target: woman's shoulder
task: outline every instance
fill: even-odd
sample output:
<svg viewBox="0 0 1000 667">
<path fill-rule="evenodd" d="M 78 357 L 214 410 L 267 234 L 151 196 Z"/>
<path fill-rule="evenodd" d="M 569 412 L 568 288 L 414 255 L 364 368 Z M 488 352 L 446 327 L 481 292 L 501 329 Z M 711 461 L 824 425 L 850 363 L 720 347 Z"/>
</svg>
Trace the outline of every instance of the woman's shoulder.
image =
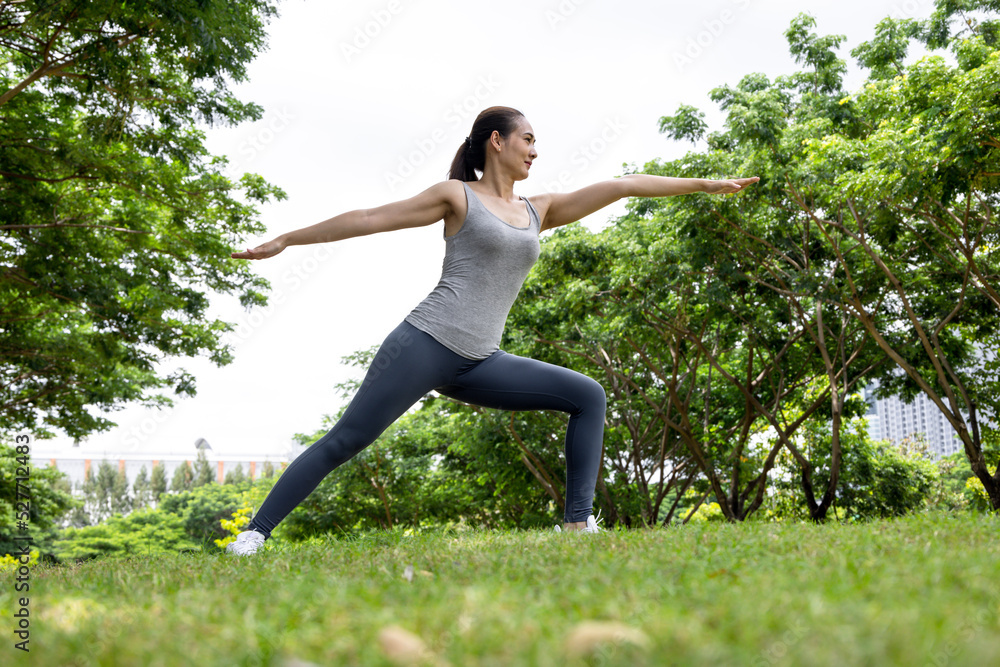
<svg viewBox="0 0 1000 667">
<path fill-rule="evenodd" d="M 531 196 L 522 196 L 535 210 L 540 219 L 544 219 L 550 205 L 552 196 L 551 193 L 544 192 Z"/>
<path fill-rule="evenodd" d="M 448 206 L 451 210 L 464 209 L 466 204 L 466 195 L 463 182 L 456 179 L 450 179 L 433 184 L 428 188 L 419 196 L 429 197 Z"/>
</svg>

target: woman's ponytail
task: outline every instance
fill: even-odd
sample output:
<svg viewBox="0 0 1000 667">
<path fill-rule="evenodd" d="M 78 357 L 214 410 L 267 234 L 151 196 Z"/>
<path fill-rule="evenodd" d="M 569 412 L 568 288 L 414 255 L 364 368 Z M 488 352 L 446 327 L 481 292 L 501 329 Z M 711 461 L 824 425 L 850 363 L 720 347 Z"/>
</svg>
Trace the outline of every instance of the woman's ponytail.
<svg viewBox="0 0 1000 667">
<path fill-rule="evenodd" d="M 449 178 L 470 182 L 479 180 L 476 172 L 483 172 L 485 167 L 485 145 L 493 131 L 497 131 L 502 137 L 506 137 L 517 128 L 523 114 L 517 110 L 509 107 L 495 106 L 482 111 L 473 123 L 472 131 L 456 152 L 449 173 Z"/>
</svg>

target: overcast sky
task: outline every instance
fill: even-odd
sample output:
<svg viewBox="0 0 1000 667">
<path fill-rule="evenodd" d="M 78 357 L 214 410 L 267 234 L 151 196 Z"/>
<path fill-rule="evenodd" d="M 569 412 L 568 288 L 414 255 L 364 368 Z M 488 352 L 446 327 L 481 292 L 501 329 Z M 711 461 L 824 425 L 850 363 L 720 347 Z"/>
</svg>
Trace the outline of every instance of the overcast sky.
<svg viewBox="0 0 1000 667">
<path fill-rule="evenodd" d="M 886 16 L 924 18 L 933 10 L 933 0 L 706 0 L 697 3 L 644 0 L 507 0 L 498 3 L 449 0 L 382 0 L 332 3 L 315 0 L 286 0 L 269 28 L 269 48 L 249 66 L 249 80 L 235 88 L 239 96 L 265 108 L 262 120 L 234 128 L 206 128 L 208 150 L 229 157 L 233 173 L 253 172 L 285 190 L 289 199 L 261 208 L 268 232 L 249 246 L 348 210 L 371 207 L 411 196 L 445 178 L 453 156 L 479 110 L 492 105 L 510 105 L 524 112 L 536 131 L 538 156 L 529 179 L 516 185 L 517 195 L 571 190 L 622 174 L 622 165 L 679 157 L 692 148 L 658 134 L 658 120 L 684 103 L 704 109 L 711 129 L 719 129 L 722 118 L 707 96 L 712 87 L 735 84 L 746 74 L 760 71 L 771 77 L 795 71 L 783 33 L 797 13 L 808 12 L 818 20 L 818 33 L 847 35 L 840 54 L 849 64 L 848 89 L 857 88 L 864 79 L 848 52 L 873 35 L 875 23 Z M 205 437 L 217 458 L 238 454 L 281 455 L 295 433 L 313 432 L 344 403 L 334 385 L 364 372 L 341 364 L 342 356 L 378 344 L 437 283 L 444 251 L 443 224 L 329 244 L 291 247 L 276 257 L 254 263 L 254 269 L 272 282 L 272 306 L 247 312 L 232 298 L 214 297 L 211 316 L 238 323 L 234 363 L 221 369 L 200 358 L 169 361 L 163 368 L 184 367 L 197 376 L 198 396 L 177 399 L 175 409 L 159 411 L 130 408 L 110 415 L 120 426 L 82 441 L 79 449 L 96 457 L 123 453 L 194 454 L 194 441 Z M 583 222 L 595 230 L 625 209 L 619 202 Z M 36 455 L 66 451 L 73 442 L 62 438 L 36 444 Z"/>
</svg>

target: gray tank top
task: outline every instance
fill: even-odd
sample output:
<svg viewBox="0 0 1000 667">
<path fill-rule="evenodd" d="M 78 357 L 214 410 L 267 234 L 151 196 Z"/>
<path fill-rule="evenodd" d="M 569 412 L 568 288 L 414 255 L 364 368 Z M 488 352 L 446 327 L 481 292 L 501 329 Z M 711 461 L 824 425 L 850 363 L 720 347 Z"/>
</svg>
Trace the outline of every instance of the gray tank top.
<svg viewBox="0 0 1000 667">
<path fill-rule="evenodd" d="M 529 214 L 529 227 L 521 228 L 509 224 L 487 210 L 468 184 L 464 184 L 468 203 L 465 221 L 457 233 L 445 238 L 446 248 L 441 279 L 428 296 L 410 312 L 404 320 L 428 334 L 453 352 L 470 359 L 484 359 L 498 350 L 508 313 L 529 271 L 539 256 L 540 219 L 532 204 L 524 197 Z"/>
</svg>

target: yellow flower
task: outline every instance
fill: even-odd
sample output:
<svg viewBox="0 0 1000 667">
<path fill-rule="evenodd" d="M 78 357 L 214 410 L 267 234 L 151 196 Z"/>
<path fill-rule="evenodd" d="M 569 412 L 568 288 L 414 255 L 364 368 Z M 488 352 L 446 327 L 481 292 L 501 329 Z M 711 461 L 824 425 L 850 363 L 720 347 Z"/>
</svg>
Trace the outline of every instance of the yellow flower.
<svg viewBox="0 0 1000 667">
<path fill-rule="evenodd" d="M 31 567 L 37 565 L 40 553 L 38 549 L 30 549 L 28 563 L 22 563 L 19 556 L 14 556 L 7 554 L 0 556 L 0 573 L 15 572 L 22 564 Z"/>
</svg>

